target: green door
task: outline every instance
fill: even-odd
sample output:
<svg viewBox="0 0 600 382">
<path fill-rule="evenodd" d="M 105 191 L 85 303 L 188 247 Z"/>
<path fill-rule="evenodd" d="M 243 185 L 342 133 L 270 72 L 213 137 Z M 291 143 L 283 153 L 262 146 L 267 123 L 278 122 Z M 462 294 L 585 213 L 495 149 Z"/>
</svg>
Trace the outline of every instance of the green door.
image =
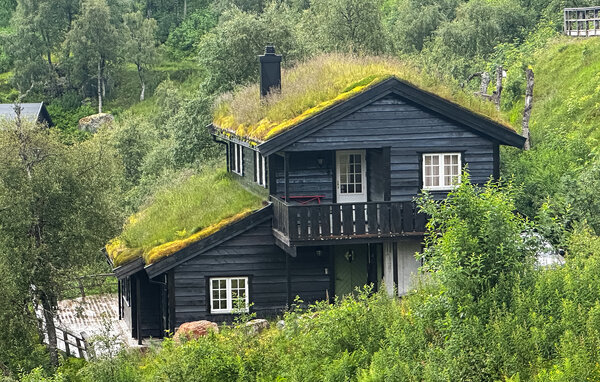
<svg viewBox="0 0 600 382">
<path fill-rule="evenodd" d="M 342 296 L 353 292 L 356 287 L 362 287 L 367 283 L 368 275 L 368 254 L 367 245 L 342 245 L 334 247 L 335 265 L 335 295 Z"/>
</svg>

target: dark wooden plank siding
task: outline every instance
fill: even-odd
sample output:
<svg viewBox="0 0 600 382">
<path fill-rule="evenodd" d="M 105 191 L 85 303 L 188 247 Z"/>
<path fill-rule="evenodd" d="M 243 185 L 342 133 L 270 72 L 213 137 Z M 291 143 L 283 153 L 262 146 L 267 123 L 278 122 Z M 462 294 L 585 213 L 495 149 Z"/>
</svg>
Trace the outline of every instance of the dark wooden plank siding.
<svg viewBox="0 0 600 382">
<path fill-rule="evenodd" d="M 330 153 L 321 151 L 315 152 L 303 152 L 293 153 L 290 155 L 289 176 L 289 196 L 325 195 L 321 202 L 333 202 L 333 194 L 334 164 Z M 282 197 L 285 188 L 284 183 L 283 165 L 275 170 L 277 196 Z M 322 165 L 319 164 L 319 159 L 322 159 Z"/>
<path fill-rule="evenodd" d="M 255 152 L 249 148 L 243 146 L 243 175 L 244 179 L 250 182 L 254 182 L 255 180 L 254 178 L 256 170 L 255 165 Z"/>
<path fill-rule="evenodd" d="M 300 151 L 354 149 L 369 148 L 374 149 L 390 147 L 390 174 L 391 200 L 403 201 L 412 199 L 419 192 L 421 185 L 420 160 L 422 152 L 461 152 L 463 163 L 467 163 L 473 182 L 484 183 L 494 172 L 494 151 L 497 143 L 435 113 L 420 109 L 417 105 L 394 96 L 387 96 L 300 140 L 286 149 L 293 152 L 292 156 L 298 156 Z M 372 197 L 379 197 L 379 190 L 375 190 L 371 181 L 369 187 Z M 368 157 L 372 161 L 377 154 L 377 150 L 370 150 Z M 378 177 L 377 173 L 369 176 Z M 441 192 L 438 197 L 445 196 Z"/>
<path fill-rule="evenodd" d="M 287 305 L 287 279 L 285 269 L 285 253 L 275 245 L 271 230 L 271 222 L 268 221 L 206 252 L 201 254 L 178 266 L 174 269 L 175 299 L 175 321 L 177 326 L 185 322 L 205 319 L 218 322 L 231 321 L 232 315 L 216 315 L 210 314 L 208 291 L 208 280 L 212 277 L 240 276 L 249 278 L 249 292 L 250 300 L 253 305 L 252 310 L 260 316 L 266 316 L 280 311 Z"/>
<path fill-rule="evenodd" d="M 140 300 L 141 334 L 143 338 L 151 337 L 158 338 L 162 337 L 163 333 L 161 322 L 161 309 L 160 305 L 161 297 L 161 285 L 150 281 L 145 271 L 137 272 L 133 277 L 138 278 L 140 283 Z"/>
<path fill-rule="evenodd" d="M 298 296 L 306 303 L 312 303 L 319 300 L 324 300 L 333 293 L 330 289 L 330 276 L 332 273 L 330 267 L 330 261 L 327 249 L 320 247 L 304 247 L 298 249 L 297 257 L 290 259 L 291 295 L 292 299 Z M 320 256 L 316 255 L 318 249 L 321 251 Z"/>
</svg>

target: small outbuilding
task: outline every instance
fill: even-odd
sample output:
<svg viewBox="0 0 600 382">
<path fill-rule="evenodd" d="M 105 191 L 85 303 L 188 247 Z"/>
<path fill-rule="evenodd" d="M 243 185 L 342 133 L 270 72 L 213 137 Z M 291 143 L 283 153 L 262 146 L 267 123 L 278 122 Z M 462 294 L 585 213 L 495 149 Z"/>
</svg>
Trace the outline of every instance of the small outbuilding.
<svg viewBox="0 0 600 382">
<path fill-rule="evenodd" d="M 0 119 L 14 120 L 17 115 L 17 108 L 20 108 L 20 113 L 21 117 L 36 122 L 46 124 L 53 127 L 53 123 L 44 103 L 38 103 L 6 104 L 0 104 Z"/>
</svg>

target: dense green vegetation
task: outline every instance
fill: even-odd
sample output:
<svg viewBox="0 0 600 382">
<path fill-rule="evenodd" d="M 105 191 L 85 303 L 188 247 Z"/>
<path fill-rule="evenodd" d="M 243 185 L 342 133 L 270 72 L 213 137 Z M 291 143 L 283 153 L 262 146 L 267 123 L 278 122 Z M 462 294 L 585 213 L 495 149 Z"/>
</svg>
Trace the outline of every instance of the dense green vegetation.
<svg viewBox="0 0 600 382">
<path fill-rule="evenodd" d="M 56 126 L 49 131 L 5 120 L 0 130 L 0 272 L 4 280 L 0 306 L 3 329 L 0 338 L 0 372 L 9 380 L 53 381 L 200 380 L 507 380 L 572 381 L 600 379 L 598 311 L 600 302 L 600 203 L 596 196 L 600 183 L 597 118 L 600 99 L 600 39 L 574 40 L 558 36 L 562 23 L 562 7 L 593 5 L 590 1 L 458 0 L 423 1 L 403 0 L 246 1 L 236 0 L 123 1 L 91 0 L 0 0 L 0 102 L 46 102 Z M 518 131 L 523 112 L 524 69 L 531 66 L 535 74 L 534 103 L 531 124 L 533 150 L 503 149 L 501 173 L 510 184 L 481 190 L 464 183 L 451 201 L 438 206 L 424 202 L 442 236 L 430 236 L 425 261 L 430 274 L 410 296 L 400 301 L 365 292 L 358 297 L 308 308 L 300 303 L 285 314 L 286 327 L 253 336 L 238 328 L 179 345 L 169 340 L 144 355 L 131 351 L 85 363 L 61 359 L 58 368 L 52 350 L 42 345 L 33 306 L 39 303 L 51 311 L 68 277 L 108 270 L 98 248 L 120 233 L 128 215 L 140 216 L 139 225 L 129 224 L 121 236 L 132 248 L 150 247 L 189 237 L 215 222 L 189 216 L 179 226 L 154 218 L 174 203 L 183 208 L 212 175 L 230 183 L 221 173 L 207 175 L 216 160 L 223 160 L 204 127 L 213 120 L 213 105 L 231 102 L 236 120 L 254 124 L 266 115 L 257 100 L 257 56 L 271 42 L 284 57 L 285 67 L 317 57 L 353 56 L 352 60 L 365 60 L 367 54 L 414 69 L 426 86 L 449 85 L 448 98 L 468 100 L 479 85 L 474 80 L 460 88 L 470 74 L 503 66 L 507 71 L 500 110 Z M 533 264 L 530 247 L 521 245 L 520 231 L 533 227 L 567 251 L 567 265 L 556 269 L 537 269 Z M 301 92 L 305 84 L 283 83 L 302 96 L 271 110 L 273 121 L 282 121 L 347 90 L 348 83 L 331 85 L 332 94 Z M 114 125 L 93 135 L 77 130 L 77 119 L 100 110 L 117 115 Z M 242 191 L 238 202 L 258 207 L 259 198 Z M 356 86 L 366 76 L 351 76 Z M 200 197 L 192 205 L 204 206 Z"/>
</svg>

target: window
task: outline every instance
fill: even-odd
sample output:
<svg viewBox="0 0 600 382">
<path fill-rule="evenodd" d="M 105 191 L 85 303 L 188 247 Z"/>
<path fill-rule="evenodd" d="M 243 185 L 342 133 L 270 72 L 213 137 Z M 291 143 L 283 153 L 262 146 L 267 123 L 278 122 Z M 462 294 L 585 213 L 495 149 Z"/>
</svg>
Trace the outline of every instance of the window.
<svg viewBox="0 0 600 382">
<path fill-rule="evenodd" d="M 423 154 L 423 188 L 427 190 L 450 190 L 461 182 L 461 153 L 433 153 L 431 154 Z"/>
<path fill-rule="evenodd" d="M 121 280 L 121 288 L 122 296 L 127 306 L 130 306 L 131 300 L 131 281 L 130 277 L 126 277 L 126 278 Z"/>
<path fill-rule="evenodd" d="M 248 285 L 248 277 L 226 277 L 222 278 L 210 278 L 210 295 L 211 313 L 234 313 L 239 311 L 248 312 L 249 308 Z"/>
<path fill-rule="evenodd" d="M 267 185 L 266 178 L 266 158 L 259 153 L 260 152 L 255 152 L 255 168 L 254 181 L 258 184 L 264 187 L 268 186 Z"/>
<path fill-rule="evenodd" d="M 231 171 L 240 175 L 243 175 L 243 148 L 242 146 L 238 144 L 232 143 L 231 164 Z"/>
</svg>

